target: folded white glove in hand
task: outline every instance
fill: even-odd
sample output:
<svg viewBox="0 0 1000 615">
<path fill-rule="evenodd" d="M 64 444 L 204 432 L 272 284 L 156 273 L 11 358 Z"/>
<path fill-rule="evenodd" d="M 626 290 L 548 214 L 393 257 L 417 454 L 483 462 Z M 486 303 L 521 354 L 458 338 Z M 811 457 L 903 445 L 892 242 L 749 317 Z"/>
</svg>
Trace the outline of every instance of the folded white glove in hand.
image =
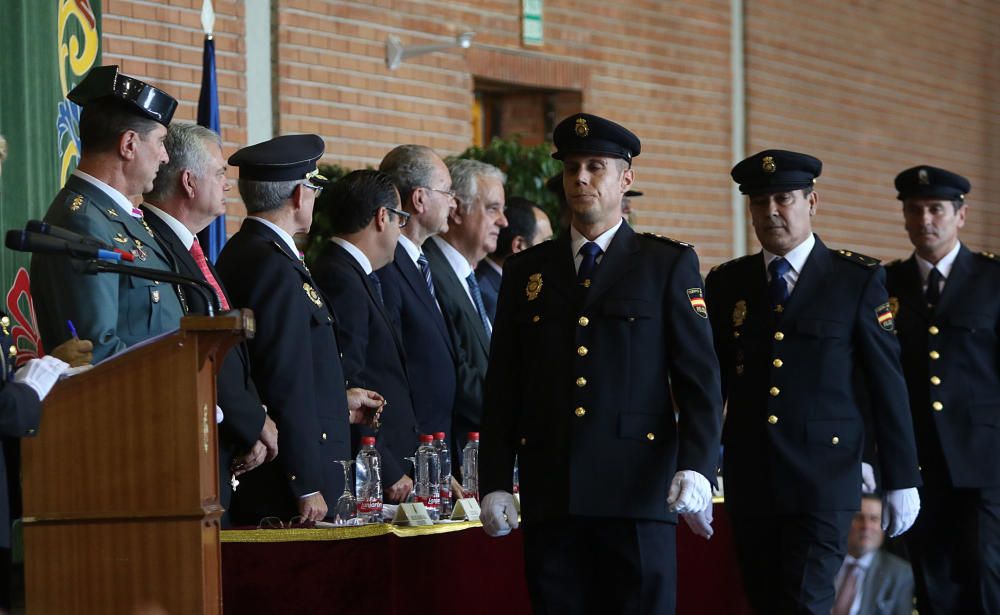
<svg viewBox="0 0 1000 615">
<path fill-rule="evenodd" d="M 40 359 L 32 359 L 14 374 L 13 381 L 24 384 L 32 388 L 37 394 L 40 400 L 44 399 L 64 371 L 69 368 L 68 364 L 52 356 L 46 356 Z"/>
<path fill-rule="evenodd" d="M 672 480 L 668 493 L 667 504 L 671 512 L 684 513 L 698 513 L 710 506 L 712 497 L 710 484 L 704 476 L 694 470 L 681 470 L 676 473 Z"/>
<path fill-rule="evenodd" d="M 875 492 L 877 486 L 876 483 L 873 468 L 869 463 L 862 462 L 861 467 L 862 489 L 862 493 L 871 494 Z"/>
<path fill-rule="evenodd" d="M 920 509 L 920 498 L 917 488 L 906 488 L 908 489 L 891 490 L 886 492 L 883 498 L 882 528 L 888 533 L 890 537 L 895 537 L 907 531 L 914 524 Z"/>
<path fill-rule="evenodd" d="M 480 520 L 486 533 L 491 537 L 500 537 L 509 534 L 512 529 L 516 529 L 519 525 L 517 509 L 513 495 L 505 491 L 495 491 L 486 495 L 481 502 Z"/>
<path fill-rule="evenodd" d="M 695 535 L 705 538 L 707 540 L 711 538 L 714 533 L 712 526 L 713 518 L 713 507 L 708 505 L 705 510 L 699 513 L 682 513 L 681 516 Z"/>
</svg>

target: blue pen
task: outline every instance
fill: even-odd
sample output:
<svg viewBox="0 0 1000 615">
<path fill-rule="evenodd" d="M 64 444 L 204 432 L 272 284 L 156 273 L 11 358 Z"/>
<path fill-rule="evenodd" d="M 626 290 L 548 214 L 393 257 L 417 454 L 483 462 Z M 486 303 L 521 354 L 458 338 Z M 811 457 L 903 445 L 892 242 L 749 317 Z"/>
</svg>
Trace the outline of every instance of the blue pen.
<svg viewBox="0 0 1000 615">
<path fill-rule="evenodd" d="M 73 338 L 77 338 L 78 340 L 78 334 L 76 329 L 72 321 L 73 320 L 67 320 L 67 325 L 70 332 Z"/>
</svg>

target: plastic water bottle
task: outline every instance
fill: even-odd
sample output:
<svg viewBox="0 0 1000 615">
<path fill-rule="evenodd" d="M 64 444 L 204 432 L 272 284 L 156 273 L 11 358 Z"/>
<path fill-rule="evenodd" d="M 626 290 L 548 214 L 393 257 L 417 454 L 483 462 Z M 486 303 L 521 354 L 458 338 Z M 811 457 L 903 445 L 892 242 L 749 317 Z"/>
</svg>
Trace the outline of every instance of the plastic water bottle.
<svg viewBox="0 0 1000 615">
<path fill-rule="evenodd" d="M 434 445 L 438 453 L 440 465 L 440 514 L 441 518 L 446 518 L 450 517 L 452 512 L 451 489 L 451 483 L 452 477 L 451 466 L 450 451 L 447 445 L 445 432 L 436 432 Z"/>
<path fill-rule="evenodd" d="M 434 437 L 429 434 L 422 434 L 420 438 L 420 444 L 415 455 L 414 501 L 423 503 L 431 520 L 437 520 L 440 516 L 440 461 L 438 452 L 433 443 Z"/>
<path fill-rule="evenodd" d="M 383 500 L 381 479 L 380 456 L 375 446 L 375 437 L 361 437 L 361 448 L 356 458 L 355 471 L 355 492 L 357 496 L 357 509 L 358 517 L 363 519 L 367 523 L 378 523 L 382 521 Z"/>
<path fill-rule="evenodd" d="M 463 485 L 464 497 L 472 497 L 479 501 L 478 472 L 479 437 L 479 432 L 468 432 L 468 440 L 463 450 L 462 471 Z"/>
</svg>

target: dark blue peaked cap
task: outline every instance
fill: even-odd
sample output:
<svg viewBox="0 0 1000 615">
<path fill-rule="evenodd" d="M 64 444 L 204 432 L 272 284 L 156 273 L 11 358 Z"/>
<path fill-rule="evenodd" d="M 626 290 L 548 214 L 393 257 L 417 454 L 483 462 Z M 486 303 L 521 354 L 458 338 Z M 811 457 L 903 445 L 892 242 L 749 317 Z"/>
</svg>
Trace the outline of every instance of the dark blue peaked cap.
<svg viewBox="0 0 1000 615">
<path fill-rule="evenodd" d="M 909 168 L 899 173 L 895 179 L 895 186 L 898 192 L 897 199 L 902 200 L 909 198 L 927 198 L 949 200 L 964 200 L 965 196 L 971 189 L 971 184 L 964 176 L 939 168 L 926 165 Z"/>
<path fill-rule="evenodd" d="M 107 98 L 119 99 L 138 114 L 149 118 L 165 126 L 169 125 L 177 105 L 177 100 L 161 90 L 135 78 L 120 73 L 117 64 L 92 68 L 83 80 L 66 95 L 69 100 L 84 108 L 91 102 Z"/>
<path fill-rule="evenodd" d="M 322 187 L 330 182 L 318 173 L 317 162 L 325 150 L 325 143 L 320 136 L 313 134 L 300 134 L 279 136 L 263 142 L 243 148 L 234 153 L 228 160 L 229 165 L 239 167 L 239 178 L 249 180 L 275 182 L 309 179 L 310 183 Z"/>
<path fill-rule="evenodd" d="M 822 161 L 810 155 L 783 150 L 764 150 L 745 159 L 732 168 L 731 176 L 738 185 L 741 193 L 749 196 L 790 191 L 813 186 L 822 171 Z"/>
<path fill-rule="evenodd" d="M 560 161 L 569 153 L 586 153 L 625 159 L 630 163 L 633 157 L 640 154 L 641 144 L 637 136 L 627 129 L 616 123 L 598 116 L 584 113 L 578 113 L 564 119 L 554 128 L 553 141 L 557 151 L 551 156 Z"/>
</svg>

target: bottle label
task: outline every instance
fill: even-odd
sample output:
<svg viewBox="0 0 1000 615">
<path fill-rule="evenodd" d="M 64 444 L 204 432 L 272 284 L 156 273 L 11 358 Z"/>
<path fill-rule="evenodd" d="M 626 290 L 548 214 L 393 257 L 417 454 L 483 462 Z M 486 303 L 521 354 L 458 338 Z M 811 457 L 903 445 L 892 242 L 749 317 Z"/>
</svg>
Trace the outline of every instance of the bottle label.
<svg viewBox="0 0 1000 615">
<path fill-rule="evenodd" d="M 418 495 L 414 497 L 414 500 L 424 504 L 425 508 L 430 509 L 437 510 L 440 505 L 440 499 L 436 494 L 432 494 L 429 496 L 420 496 Z"/>
<path fill-rule="evenodd" d="M 358 503 L 358 514 L 364 514 L 381 513 L 383 506 L 381 499 L 372 497 L 370 498 L 362 498 Z"/>
</svg>

